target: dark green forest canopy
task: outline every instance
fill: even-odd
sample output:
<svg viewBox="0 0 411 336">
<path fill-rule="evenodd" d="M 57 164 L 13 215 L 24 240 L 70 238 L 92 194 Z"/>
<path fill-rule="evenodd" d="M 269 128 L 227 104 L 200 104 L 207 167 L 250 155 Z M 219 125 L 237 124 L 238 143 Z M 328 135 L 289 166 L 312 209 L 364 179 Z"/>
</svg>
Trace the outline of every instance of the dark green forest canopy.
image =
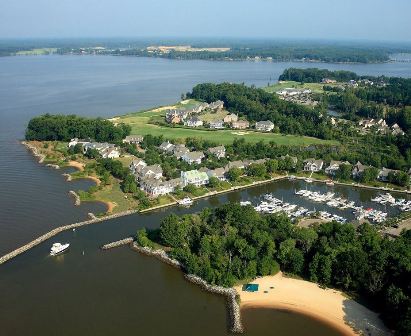
<svg viewBox="0 0 411 336">
<path fill-rule="evenodd" d="M 284 271 L 289 272 L 326 286 L 335 287 L 361 295 L 380 312 L 388 326 L 396 329 L 398 335 L 409 335 L 411 331 L 411 231 L 403 232 L 399 238 L 392 240 L 382 237 L 370 224 L 364 224 L 356 229 L 351 224 L 327 223 L 311 228 L 300 228 L 295 225 L 284 215 L 260 215 L 250 206 L 242 207 L 238 204 L 229 204 L 213 209 L 206 208 L 200 214 L 179 216 L 173 214 L 163 219 L 159 232 L 148 233 L 155 241 L 172 248 L 170 254 L 185 265 L 186 272 L 196 274 L 213 284 L 231 286 L 239 280 L 247 280 L 260 276 L 276 273 L 280 267 Z M 143 245 L 149 244 L 146 231 L 140 231 L 137 236 L 138 242 Z"/>
<path fill-rule="evenodd" d="M 90 138 L 96 141 L 103 142 L 118 142 L 120 141 L 130 134 L 131 128 L 129 125 L 120 124 L 116 126 L 110 121 L 99 118 L 86 118 L 73 115 L 54 115 L 46 114 L 30 120 L 26 132 L 26 140 L 51 141 L 68 141 L 73 138 L 80 138 L 85 139 Z"/>
<path fill-rule="evenodd" d="M 237 113 L 251 121 L 258 121 L 269 120 L 279 127 L 281 133 L 305 135 L 326 139 L 331 139 L 331 126 L 328 119 L 324 117 L 319 108 L 311 108 L 279 99 L 277 96 L 255 87 L 250 87 L 240 84 L 223 83 L 219 84 L 204 83 L 194 87 L 191 93 L 188 93 L 188 97 L 209 102 L 220 100 L 224 101 L 226 108 L 231 112 Z"/>
</svg>

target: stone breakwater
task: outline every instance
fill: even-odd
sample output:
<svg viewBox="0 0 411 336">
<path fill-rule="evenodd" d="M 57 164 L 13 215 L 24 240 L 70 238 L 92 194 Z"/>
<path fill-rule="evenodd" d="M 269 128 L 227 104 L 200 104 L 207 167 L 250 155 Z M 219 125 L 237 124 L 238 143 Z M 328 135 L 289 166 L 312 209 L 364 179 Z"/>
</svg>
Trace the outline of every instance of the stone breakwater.
<svg viewBox="0 0 411 336">
<path fill-rule="evenodd" d="M 67 225 L 56 228 L 45 234 L 39 237 L 27 244 L 1 257 L 0 258 L 0 265 L 13 258 L 23 253 L 45 241 L 51 238 L 64 231 L 65 231 L 80 227 L 93 224 L 120 217 L 133 214 L 137 212 L 135 209 L 111 215 L 93 219 L 85 221 Z"/>
<path fill-rule="evenodd" d="M 101 247 L 102 250 L 106 250 L 122 246 L 127 245 L 129 245 L 133 243 L 134 239 L 133 237 L 129 237 L 121 240 L 106 244 Z"/>
<path fill-rule="evenodd" d="M 225 296 L 226 298 L 230 319 L 230 331 L 234 333 L 243 333 L 244 330 L 242 325 L 240 308 L 238 300 L 239 298 L 237 291 L 233 288 L 227 288 L 219 286 L 214 286 L 209 284 L 204 280 L 197 276 L 192 274 L 185 274 L 184 276 L 186 280 L 201 287 L 202 289 L 212 293 Z M 178 261 L 169 257 L 165 251 L 161 249 L 155 250 L 148 247 L 143 247 L 135 242 L 132 246 L 132 248 L 143 254 L 150 256 L 153 256 L 162 261 L 170 265 L 179 269 L 184 269 L 184 265 L 183 265 Z"/>
<path fill-rule="evenodd" d="M 41 154 L 36 147 L 32 145 L 25 141 L 22 141 L 22 144 L 28 148 L 32 153 L 34 156 L 38 158 L 39 162 L 39 163 L 43 163 L 43 162 L 45 159 L 45 155 Z"/>
<path fill-rule="evenodd" d="M 148 247 L 143 247 L 138 244 L 135 242 L 132 246 L 133 249 L 143 254 L 150 256 L 152 256 L 170 265 L 179 269 L 183 268 L 181 263 L 178 261 L 169 257 L 165 251 L 161 249 L 155 250 Z"/>
<path fill-rule="evenodd" d="M 77 206 L 81 205 L 81 200 L 79 195 L 74 191 L 70 190 L 69 193 L 70 194 L 75 198 L 75 206 Z"/>
<path fill-rule="evenodd" d="M 230 331 L 234 333 L 243 333 L 244 331 L 241 320 L 241 316 L 240 307 L 238 302 L 239 298 L 237 291 L 233 288 L 227 288 L 219 286 L 214 286 L 209 284 L 204 280 L 196 275 L 190 274 L 184 274 L 185 278 L 189 281 L 199 286 L 203 289 L 209 292 L 225 296 L 227 301 L 228 310 L 230 315 Z"/>
</svg>

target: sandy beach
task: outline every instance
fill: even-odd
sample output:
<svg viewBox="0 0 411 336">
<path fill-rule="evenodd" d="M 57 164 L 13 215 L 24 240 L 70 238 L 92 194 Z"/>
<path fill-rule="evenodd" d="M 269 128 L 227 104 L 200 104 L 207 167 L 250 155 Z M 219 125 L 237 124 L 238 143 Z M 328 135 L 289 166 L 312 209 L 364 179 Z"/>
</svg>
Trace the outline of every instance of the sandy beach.
<svg viewBox="0 0 411 336">
<path fill-rule="evenodd" d="M 84 171 L 84 164 L 83 164 L 79 162 L 75 161 L 71 160 L 73 161 L 69 161 L 67 165 L 71 167 L 74 167 L 81 171 Z"/>
<path fill-rule="evenodd" d="M 377 314 L 365 307 L 343 295 L 341 292 L 333 289 L 322 289 L 317 284 L 302 280 L 299 280 L 286 277 L 281 272 L 273 276 L 269 276 L 256 279 L 252 283 L 259 284 L 259 288 L 258 292 L 246 292 L 242 290 L 241 286 L 235 287 L 241 298 L 241 308 L 269 308 L 286 310 L 311 316 L 331 325 L 340 331 L 344 335 L 354 335 L 361 334 L 374 336 L 386 335 L 390 335 L 390 333 L 379 318 Z"/>
</svg>

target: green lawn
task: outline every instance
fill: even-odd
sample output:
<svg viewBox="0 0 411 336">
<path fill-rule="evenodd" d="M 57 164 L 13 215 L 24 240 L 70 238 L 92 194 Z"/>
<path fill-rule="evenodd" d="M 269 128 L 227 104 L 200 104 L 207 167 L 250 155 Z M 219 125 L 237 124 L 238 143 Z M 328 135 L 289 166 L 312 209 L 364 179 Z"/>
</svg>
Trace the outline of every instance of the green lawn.
<svg viewBox="0 0 411 336">
<path fill-rule="evenodd" d="M 26 56 L 31 55 L 45 55 L 56 52 L 57 50 L 57 48 L 38 48 L 36 49 L 19 51 L 15 54 L 18 55 L 22 55 Z"/>
<path fill-rule="evenodd" d="M 247 130 L 212 130 L 162 126 L 148 123 L 152 117 L 164 116 L 164 110 L 160 111 L 156 110 L 152 111 L 137 112 L 111 119 L 114 123 L 122 122 L 130 125 L 132 129 L 131 135 L 145 135 L 150 134 L 156 136 L 162 135 L 168 139 L 183 139 L 189 137 L 195 137 L 216 142 L 222 144 L 231 144 L 234 139 L 244 138 L 246 141 L 254 143 L 261 141 L 268 142 L 273 141 L 279 145 L 298 145 L 321 144 L 339 144 L 335 141 L 323 140 L 315 138 L 302 136 L 276 134 L 274 133 L 264 133 Z"/>
</svg>

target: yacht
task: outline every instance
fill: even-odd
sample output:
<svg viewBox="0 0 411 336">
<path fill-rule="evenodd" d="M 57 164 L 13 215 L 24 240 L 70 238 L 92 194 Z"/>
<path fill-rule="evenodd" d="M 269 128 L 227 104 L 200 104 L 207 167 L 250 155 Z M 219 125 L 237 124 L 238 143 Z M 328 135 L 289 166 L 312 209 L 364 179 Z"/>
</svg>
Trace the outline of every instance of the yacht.
<svg viewBox="0 0 411 336">
<path fill-rule="evenodd" d="M 60 243 L 54 243 L 51 248 L 50 253 L 51 256 L 55 256 L 62 253 L 68 249 L 70 245 L 69 243 L 62 244 Z"/>
<path fill-rule="evenodd" d="M 193 201 L 191 198 L 187 197 L 183 198 L 183 199 L 178 201 L 178 204 L 184 206 L 188 206 L 192 205 Z"/>
<path fill-rule="evenodd" d="M 243 206 L 251 205 L 251 202 L 249 201 L 242 201 L 241 200 L 240 205 Z"/>
</svg>

